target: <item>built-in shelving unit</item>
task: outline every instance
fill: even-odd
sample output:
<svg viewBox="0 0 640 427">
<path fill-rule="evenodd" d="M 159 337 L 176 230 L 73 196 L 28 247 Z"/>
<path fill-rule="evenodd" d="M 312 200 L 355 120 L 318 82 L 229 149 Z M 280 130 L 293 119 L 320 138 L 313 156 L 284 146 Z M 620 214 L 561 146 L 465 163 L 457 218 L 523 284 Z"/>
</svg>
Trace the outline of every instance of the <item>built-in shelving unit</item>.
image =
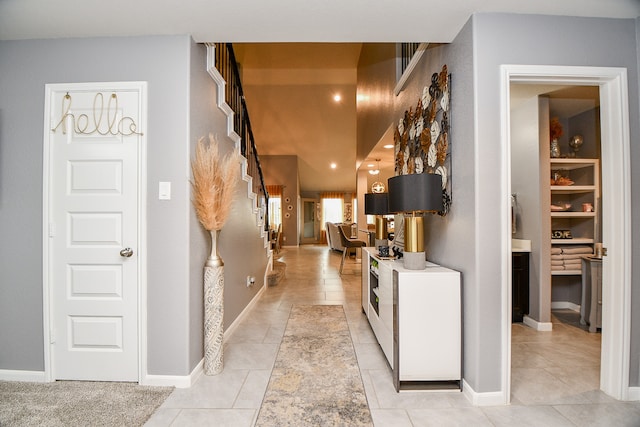
<svg viewBox="0 0 640 427">
<path fill-rule="evenodd" d="M 550 162 L 551 178 L 549 188 L 552 206 L 568 206 L 566 210 L 550 212 L 552 236 L 551 241 L 552 249 L 561 245 L 565 247 L 569 245 L 588 245 L 592 248 L 598 237 L 598 223 L 600 203 L 600 168 L 598 159 L 566 158 L 551 158 Z M 581 268 L 569 269 L 554 269 L 552 264 L 551 276 L 561 276 L 582 275 Z M 555 235 L 563 235 L 571 237 L 565 238 L 555 238 Z M 555 185 L 556 181 L 562 184 L 566 181 L 567 185 Z"/>
</svg>

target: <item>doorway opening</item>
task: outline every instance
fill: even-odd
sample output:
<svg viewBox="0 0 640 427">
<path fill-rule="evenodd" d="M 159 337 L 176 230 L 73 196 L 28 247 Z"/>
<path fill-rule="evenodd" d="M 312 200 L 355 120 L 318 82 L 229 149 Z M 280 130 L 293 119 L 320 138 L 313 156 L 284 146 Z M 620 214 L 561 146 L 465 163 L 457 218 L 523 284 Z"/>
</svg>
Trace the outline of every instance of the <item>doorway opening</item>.
<svg viewBox="0 0 640 427">
<path fill-rule="evenodd" d="M 511 386 L 511 355 L 512 343 L 511 328 L 512 306 L 511 271 L 512 225 L 510 221 L 512 185 L 511 157 L 512 153 L 511 112 L 511 84 L 583 86 L 597 86 L 600 100 L 602 191 L 608 198 L 602 205 L 602 243 L 609 251 L 609 255 L 602 260 L 602 283 L 616 283 L 621 286 L 603 288 L 602 332 L 600 390 L 617 399 L 626 399 L 629 392 L 630 290 L 630 203 L 629 129 L 626 70 L 618 68 L 504 65 L 502 69 L 502 133 L 505 146 L 503 161 L 503 184 L 507 191 L 503 196 L 503 217 L 505 244 L 503 291 L 503 358 L 505 403 L 510 402 Z"/>
<path fill-rule="evenodd" d="M 302 214 L 300 218 L 300 228 L 301 232 L 300 241 L 301 244 L 316 244 L 320 242 L 320 204 L 319 200 L 311 198 L 304 198 L 301 200 L 302 206 Z"/>
<path fill-rule="evenodd" d="M 601 260 L 594 257 L 594 250 L 601 244 L 600 139 L 600 114 L 599 91 L 598 86 L 570 86 L 512 83 L 510 100 L 512 233 L 512 311 L 511 382 L 513 399 L 525 404 L 537 404 L 550 401 L 555 402 L 599 390 L 600 381 L 601 325 L 601 302 L 591 305 L 591 295 L 597 298 L 598 292 L 592 292 L 593 287 L 601 289 L 600 274 L 591 274 L 592 267 L 601 272 Z"/>
</svg>

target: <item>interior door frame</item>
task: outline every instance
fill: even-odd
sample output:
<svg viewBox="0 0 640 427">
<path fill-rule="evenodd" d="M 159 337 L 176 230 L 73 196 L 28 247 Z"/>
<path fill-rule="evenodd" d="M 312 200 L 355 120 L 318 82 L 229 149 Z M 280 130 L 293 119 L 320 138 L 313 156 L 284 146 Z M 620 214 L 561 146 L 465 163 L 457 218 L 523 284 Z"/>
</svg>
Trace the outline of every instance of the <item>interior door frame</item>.
<svg viewBox="0 0 640 427">
<path fill-rule="evenodd" d="M 316 244 L 320 242 L 320 235 L 321 227 L 320 220 L 317 216 L 319 199 L 309 198 L 301 198 L 300 204 L 301 208 L 300 222 L 300 233 L 299 240 L 300 244 Z M 305 202 L 311 202 L 312 200 L 314 203 L 314 239 L 304 237 L 305 212 L 304 210 L 305 206 Z"/>
<path fill-rule="evenodd" d="M 503 390 L 505 403 L 510 402 L 511 372 L 511 226 L 509 215 L 511 187 L 510 82 L 537 84 L 590 85 L 599 87 L 601 111 L 601 142 L 602 194 L 607 194 L 607 201 L 602 210 L 604 218 L 602 235 L 606 237 L 609 256 L 603 260 L 603 283 L 620 283 L 621 286 L 603 287 L 603 299 L 602 322 L 603 328 L 601 353 L 600 390 L 619 400 L 629 400 L 629 384 L 631 308 L 631 219 L 630 141 L 627 68 L 564 66 L 513 65 L 501 65 L 501 139 L 503 143 L 501 177 L 503 191 L 501 195 L 501 213 L 503 244 L 502 296 L 503 300 L 501 341 L 502 341 Z"/>
<path fill-rule="evenodd" d="M 45 99 L 43 136 L 43 185 L 42 194 L 43 210 L 42 239 L 43 257 L 42 261 L 44 361 L 44 382 L 55 382 L 54 367 L 52 358 L 53 332 L 50 270 L 49 231 L 50 217 L 49 213 L 51 207 L 49 201 L 51 188 L 50 184 L 51 178 L 51 122 L 50 113 L 54 93 L 69 90 L 94 91 L 98 92 L 113 91 L 137 91 L 140 95 L 140 116 L 137 128 L 142 133 L 138 149 L 138 171 L 137 182 L 138 186 L 137 217 L 138 237 L 136 241 L 138 262 L 137 273 L 138 295 L 138 383 L 143 382 L 147 369 L 147 266 L 146 251 L 147 183 L 147 160 L 147 82 L 101 82 L 97 83 L 74 83 L 52 84 L 45 84 Z"/>
</svg>

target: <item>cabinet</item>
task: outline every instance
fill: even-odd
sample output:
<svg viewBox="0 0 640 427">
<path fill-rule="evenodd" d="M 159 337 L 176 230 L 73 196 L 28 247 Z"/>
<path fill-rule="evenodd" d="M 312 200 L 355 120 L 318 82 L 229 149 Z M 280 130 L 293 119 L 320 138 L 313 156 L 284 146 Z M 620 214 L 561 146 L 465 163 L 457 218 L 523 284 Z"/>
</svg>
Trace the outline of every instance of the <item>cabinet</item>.
<svg viewBox="0 0 640 427">
<path fill-rule="evenodd" d="M 529 313 L 529 252 L 512 252 L 512 322 L 523 322 L 524 318 L 524 315 Z"/>
<path fill-rule="evenodd" d="M 551 268 L 551 276 L 581 275 L 581 268 L 579 260 L 575 255 L 580 250 L 566 251 L 572 253 L 572 257 L 562 257 L 562 248 L 569 248 L 573 245 L 588 246 L 593 253 L 593 245 L 598 236 L 600 199 L 600 168 L 598 159 L 562 158 L 551 158 L 550 163 L 551 177 L 550 184 L 551 206 L 551 255 L 552 259 Z M 575 262 L 566 262 L 570 260 Z"/>
<path fill-rule="evenodd" d="M 383 260 L 378 257 L 375 248 L 363 248 L 362 265 L 362 295 L 363 309 L 388 362 L 393 371 L 394 385 L 397 391 L 408 389 L 443 388 L 460 388 L 462 359 L 461 285 L 459 272 L 431 263 L 423 270 L 405 270 L 402 261 Z"/>
<path fill-rule="evenodd" d="M 581 315 L 580 324 L 589 324 L 589 332 L 594 333 L 597 329 L 602 327 L 602 259 L 595 257 L 582 257 L 582 294 Z"/>
</svg>

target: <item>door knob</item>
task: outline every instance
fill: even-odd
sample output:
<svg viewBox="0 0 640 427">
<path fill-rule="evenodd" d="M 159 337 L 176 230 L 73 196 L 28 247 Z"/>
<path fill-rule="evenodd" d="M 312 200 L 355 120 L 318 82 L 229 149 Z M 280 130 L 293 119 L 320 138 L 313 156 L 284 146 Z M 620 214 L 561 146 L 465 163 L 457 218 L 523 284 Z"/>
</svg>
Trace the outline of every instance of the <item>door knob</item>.
<svg viewBox="0 0 640 427">
<path fill-rule="evenodd" d="M 132 256 L 133 255 L 133 251 L 131 248 L 127 247 L 128 248 L 125 248 L 120 251 L 120 255 L 123 257 L 127 257 L 127 258 Z"/>
</svg>

